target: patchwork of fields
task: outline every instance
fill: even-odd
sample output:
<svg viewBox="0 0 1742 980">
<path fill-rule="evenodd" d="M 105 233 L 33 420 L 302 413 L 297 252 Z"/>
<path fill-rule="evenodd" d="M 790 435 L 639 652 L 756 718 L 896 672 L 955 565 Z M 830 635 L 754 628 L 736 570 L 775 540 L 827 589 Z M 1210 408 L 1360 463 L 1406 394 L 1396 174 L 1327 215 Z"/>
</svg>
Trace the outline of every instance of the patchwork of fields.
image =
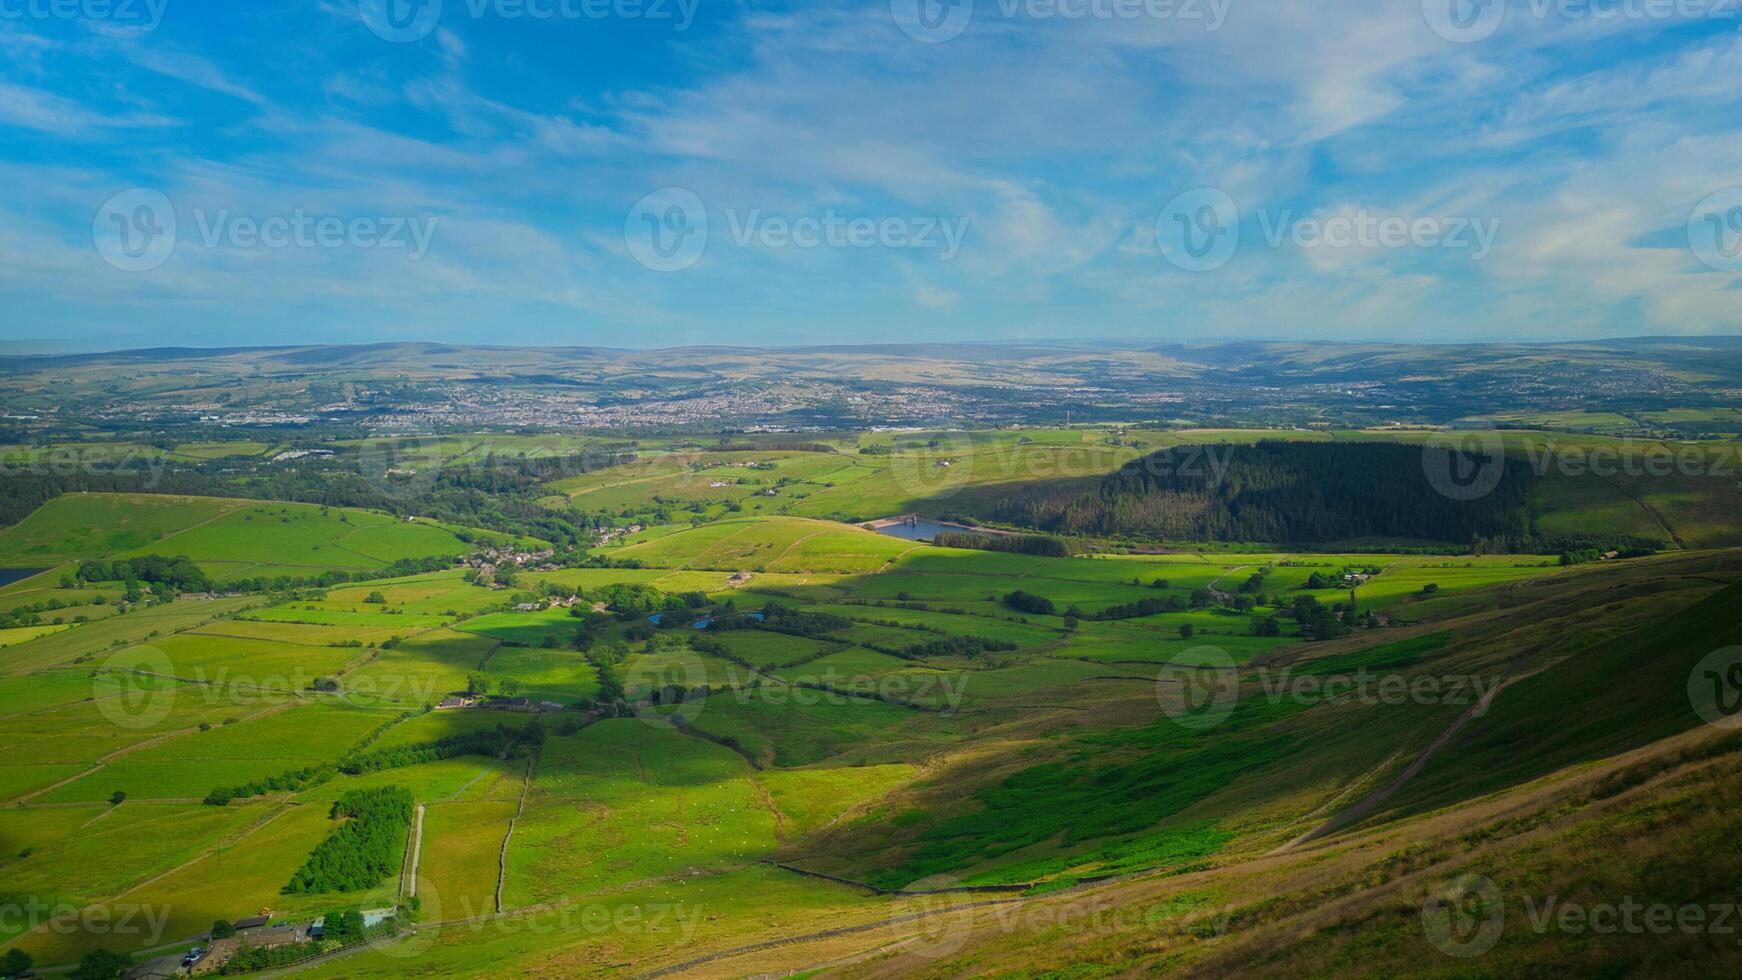
<svg viewBox="0 0 1742 980">
<path fill-rule="evenodd" d="M 1370 830 L 1524 784 L 1692 728 L 1658 688 L 1687 676 L 1686 651 L 1738 639 L 1720 609 L 1735 599 L 1736 554 L 1690 550 L 1730 532 L 1709 495 L 1549 480 L 1540 521 L 1677 528 L 1687 552 L 1566 566 L 1556 556 L 1298 552 L 1208 548 L 1061 557 L 941 548 L 819 518 L 900 514 L 942 499 L 968 510 L 1045 464 L 1102 473 L 1149 447 L 1231 433 L 1125 433 L 1117 445 L 1077 432 L 1029 432 L 892 452 L 654 452 L 638 463 L 551 482 L 552 497 L 615 513 L 673 516 L 557 569 L 528 568 L 503 589 L 462 568 L 244 594 L 152 599 L 127 583 L 68 579 L 78 561 L 185 555 L 219 581 L 338 572 L 384 575 L 395 561 L 456 558 L 504 537 L 359 510 L 209 498 L 69 494 L 0 533 L 0 565 L 46 570 L 0 586 L 0 612 L 40 608 L 36 624 L 0 630 L 0 903 L 44 900 L 61 915 L 134 905 L 167 912 L 151 934 L 63 930 L 47 919 L 0 923 L 0 943 L 60 965 L 97 946 L 133 952 L 191 946 L 212 923 L 269 909 L 274 920 L 306 920 L 340 907 L 401 907 L 430 927 L 406 945 L 429 973 L 558 968 L 623 974 L 748 948 L 785 934 L 864 928 L 914 912 L 928 889 L 991 888 L 1027 899 L 1136 875 L 1190 875 L 1278 852 L 1376 792 L 1455 728 L 1469 701 L 1395 699 L 1335 685 L 1364 674 L 1479 691 L 1510 681 L 1489 727 L 1477 726 L 1409 787 L 1336 828 Z M 404 787 L 424 815 L 388 842 L 405 868 L 342 893 L 285 893 L 286 883 L 339 825 L 332 805 L 351 790 Z M 592 907 L 673 913 L 660 925 L 519 935 L 508 924 Z M 1575 680 L 1583 657 L 1651 694 L 1655 716 Z M 406 963 L 379 949 L 311 970 L 355 977 L 392 974 Z M 1232 690 L 1225 712 L 1199 728 L 1205 670 Z M 427 447 L 434 466 L 469 457 L 478 446 L 444 436 Z M 1667 616 L 1690 635 L 1667 646 L 1643 640 Z M 1543 733 L 1538 714 L 1577 728 L 1585 742 Z M 1551 745 L 1552 759 L 1517 758 L 1511 745 Z M 501 923 L 505 931 L 468 935 L 460 921 Z M 1598 733 L 1579 712 L 1623 720 Z M 845 450 L 919 437 L 877 435 Z"/>
</svg>

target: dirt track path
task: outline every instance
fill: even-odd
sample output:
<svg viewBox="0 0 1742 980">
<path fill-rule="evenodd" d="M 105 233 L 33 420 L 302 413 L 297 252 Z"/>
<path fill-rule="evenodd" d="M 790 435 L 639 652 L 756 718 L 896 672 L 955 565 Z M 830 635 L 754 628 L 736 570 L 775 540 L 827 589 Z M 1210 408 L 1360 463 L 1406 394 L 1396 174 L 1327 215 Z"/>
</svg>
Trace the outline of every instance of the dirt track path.
<svg viewBox="0 0 1742 980">
<path fill-rule="evenodd" d="M 1449 726 L 1401 773 L 1389 783 L 1352 806 L 1338 813 L 1326 822 L 1270 852 L 1274 854 L 1285 853 L 1299 846 L 1330 834 L 1363 819 L 1385 803 L 1420 772 L 1435 755 L 1472 720 L 1483 715 L 1501 691 L 1521 678 L 1514 677 L 1493 688 Z"/>
<path fill-rule="evenodd" d="M 426 810 L 425 805 L 420 803 L 416 806 L 414 823 L 408 847 L 409 853 L 402 879 L 401 894 L 410 897 L 415 897 L 417 893 L 417 878 L 420 861 L 424 819 Z"/>
</svg>

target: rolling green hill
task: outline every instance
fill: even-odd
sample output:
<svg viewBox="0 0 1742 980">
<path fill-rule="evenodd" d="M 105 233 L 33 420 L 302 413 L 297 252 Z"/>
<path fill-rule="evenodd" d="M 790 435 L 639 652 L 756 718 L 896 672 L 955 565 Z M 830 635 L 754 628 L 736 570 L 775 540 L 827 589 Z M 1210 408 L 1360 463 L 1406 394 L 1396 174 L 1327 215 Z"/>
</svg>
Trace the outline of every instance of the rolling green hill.
<svg viewBox="0 0 1742 980">
<path fill-rule="evenodd" d="M 464 555 L 474 546 L 456 536 L 457 529 L 430 522 L 406 520 L 367 511 L 302 504 L 139 494 L 71 494 L 52 500 L 17 524 L 0 530 L 0 566 L 54 565 L 71 560 L 157 555 L 190 558 L 219 579 L 282 575 L 305 578 L 326 570 L 356 571 L 380 569 L 401 560 Z M 471 531 L 474 540 L 509 540 L 489 532 Z"/>
</svg>

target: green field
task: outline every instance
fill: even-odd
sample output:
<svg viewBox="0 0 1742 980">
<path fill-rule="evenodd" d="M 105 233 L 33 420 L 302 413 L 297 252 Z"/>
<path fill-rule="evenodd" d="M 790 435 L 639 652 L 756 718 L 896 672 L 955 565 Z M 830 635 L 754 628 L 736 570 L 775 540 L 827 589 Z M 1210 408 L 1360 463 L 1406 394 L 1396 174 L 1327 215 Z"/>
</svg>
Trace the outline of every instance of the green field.
<svg viewBox="0 0 1742 980">
<path fill-rule="evenodd" d="M 754 572 L 873 572 L 914 547 L 911 543 L 834 523 L 790 518 L 773 518 L 761 520 L 729 520 L 668 535 L 646 542 L 609 550 L 614 558 L 635 560 L 652 567 L 693 570 L 746 570 Z"/>
<path fill-rule="evenodd" d="M 278 575 L 311 577 L 325 570 L 359 571 L 382 568 L 398 560 L 461 555 L 471 549 L 450 528 L 425 521 L 411 522 L 367 511 L 300 504 L 136 494 L 75 494 L 54 499 L 20 523 L 0 531 L 0 564 L 21 565 L 83 559 L 129 557 L 149 554 L 190 557 L 220 579 Z"/>
</svg>

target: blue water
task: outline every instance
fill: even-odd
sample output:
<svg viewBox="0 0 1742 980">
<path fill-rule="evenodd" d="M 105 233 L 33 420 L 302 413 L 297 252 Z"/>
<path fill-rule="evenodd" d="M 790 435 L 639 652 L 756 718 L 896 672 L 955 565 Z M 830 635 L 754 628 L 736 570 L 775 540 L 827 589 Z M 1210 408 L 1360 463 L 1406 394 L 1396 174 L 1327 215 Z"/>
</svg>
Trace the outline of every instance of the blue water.
<svg viewBox="0 0 1742 980">
<path fill-rule="evenodd" d="M 713 621 L 710 617 L 695 621 L 691 625 L 693 629 L 701 630 L 705 630 L 709 629 Z M 744 614 L 748 618 L 759 622 L 764 621 L 765 617 L 763 613 L 758 612 Z"/>
<path fill-rule="evenodd" d="M 878 528 L 878 533 L 907 540 L 918 541 L 932 540 L 939 532 L 953 532 L 974 533 L 977 529 L 957 524 L 922 519 L 913 524 L 896 524 Z"/>
<path fill-rule="evenodd" d="M 42 568 L 0 568 L 0 587 L 6 586 L 41 573 L 47 570 Z"/>
</svg>

